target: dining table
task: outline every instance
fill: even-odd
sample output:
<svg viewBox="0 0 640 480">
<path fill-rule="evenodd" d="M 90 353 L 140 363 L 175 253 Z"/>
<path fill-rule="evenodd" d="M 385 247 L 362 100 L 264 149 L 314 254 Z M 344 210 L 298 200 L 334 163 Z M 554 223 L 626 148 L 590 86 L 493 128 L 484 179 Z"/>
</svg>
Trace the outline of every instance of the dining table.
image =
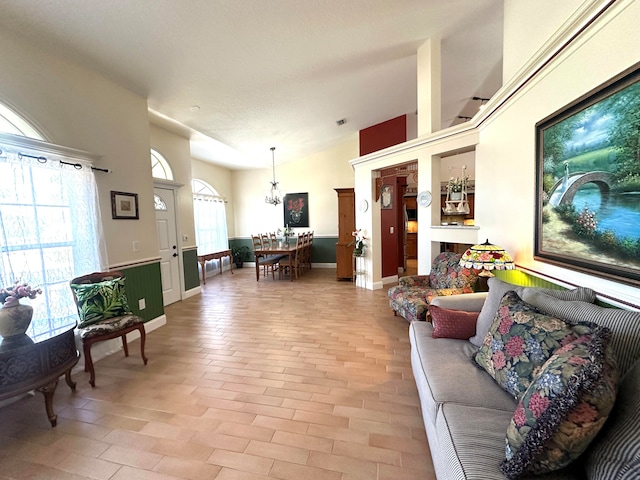
<svg viewBox="0 0 640 480">
<path fill-rule="evenodd" d="M 295 260 L 296 256 L 299 255 L 303 247 L 302 242 L 295 242 L 295 241 L 288 244 L 281 244 L 265 247 L 261 249 L 254 249 L 256 272 L 256 280 L 259 281 L 260 277 L 260 267 L 264 264 L 264 260 L 261 264 L 260 260 L 265 258 L 281 256 L 288 256 L 288 266 L 290 274 L 290 281 L 293 281 Z"/>
</svg>

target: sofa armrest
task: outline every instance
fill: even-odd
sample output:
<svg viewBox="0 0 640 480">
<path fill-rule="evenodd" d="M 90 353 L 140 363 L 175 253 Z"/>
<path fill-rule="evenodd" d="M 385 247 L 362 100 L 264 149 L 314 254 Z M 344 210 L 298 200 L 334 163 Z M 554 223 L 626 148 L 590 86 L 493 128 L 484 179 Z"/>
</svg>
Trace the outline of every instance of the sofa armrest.
<svg viewBox="0 0 640 480">
<path fill-rule="evenodd" d="M 475 293 L 471 293 L 458 295 L 444 296 L 439 296 L 435 297 L 431 300 L 431 304 L 443 308 L 455 310 L 462 310 L 470 312 L 477 312 L 481 311 L 484 302 L 488 295 L 488 292 L 477 292 Z"/>
<path fill-rule="evenodd" d="M 430 288 L 430 279 L 429 275 L 414 275 L 408 276 L 400 277 L 398 281 L 399 286 L 410 287 L 419 287 Z"/>
</svg>

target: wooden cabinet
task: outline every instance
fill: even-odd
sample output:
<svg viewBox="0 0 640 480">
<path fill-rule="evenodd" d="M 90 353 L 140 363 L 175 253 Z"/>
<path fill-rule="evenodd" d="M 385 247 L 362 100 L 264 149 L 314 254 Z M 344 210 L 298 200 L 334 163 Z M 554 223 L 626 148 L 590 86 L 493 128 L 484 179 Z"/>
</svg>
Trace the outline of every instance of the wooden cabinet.
<svg viewBox="0 0 640 480">
<path fill-rule="evenodd" d="M 338 240 L 336 244 L 336 271 L 337 279 L 347 279 L 351 280 L 353 277 L 353 252 L 354 246 L 349 244 L 353 239 L 352 233 L 355 229 L 355 193 L 353 188 L 337 188 L 336 190 L 338 197 Z"/>
<path fill-rule="evenodd" d="M 406 248 L 406 254 L 408 259 L 417 259 L 417 233 L 407 233 Z"/>
</svg>

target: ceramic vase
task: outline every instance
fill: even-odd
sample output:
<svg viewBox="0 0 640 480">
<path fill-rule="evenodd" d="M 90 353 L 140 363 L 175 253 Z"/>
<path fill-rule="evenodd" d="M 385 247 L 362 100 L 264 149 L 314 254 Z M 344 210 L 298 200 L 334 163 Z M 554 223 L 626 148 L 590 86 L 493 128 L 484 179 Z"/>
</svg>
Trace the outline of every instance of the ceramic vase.
<svg viewBox="0 0 640 480">
<path fill-rule="evenodd" d="M 27 330 L 31 322 L 33 313 L 33 309 L 31 306 L 18 304 L 18 305 L 8 307 L 4 306 L 0 309 L 0 336 L 6 338 L 24 334 Z"/>
<path fill-rule="evenodd" d="M 451 192 L 450 195 L 450 199 L 453 201 L 458 201 L 462 199 L 462 192 Z"/>
</svg>

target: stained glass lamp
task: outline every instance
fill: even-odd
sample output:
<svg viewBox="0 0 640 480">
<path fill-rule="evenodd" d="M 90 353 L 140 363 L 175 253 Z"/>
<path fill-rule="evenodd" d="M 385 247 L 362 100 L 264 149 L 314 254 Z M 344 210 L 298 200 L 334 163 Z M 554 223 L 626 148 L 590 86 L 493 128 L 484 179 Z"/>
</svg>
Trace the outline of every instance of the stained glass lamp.
<svg viewBox="0 0 640 480">
<path fill-rule="evenodd" d="M 486 243 L 474 245 L 465 251 L 460 260 L 460 265 L 470 269 L 481 270 L 478 276 L 490 277 L 494 276 L 491 270 L 510 270 L 515 268 L 514 262 L 511 256 L 503 247 L 491 244 L 487 239 Z"/>
</svg>

